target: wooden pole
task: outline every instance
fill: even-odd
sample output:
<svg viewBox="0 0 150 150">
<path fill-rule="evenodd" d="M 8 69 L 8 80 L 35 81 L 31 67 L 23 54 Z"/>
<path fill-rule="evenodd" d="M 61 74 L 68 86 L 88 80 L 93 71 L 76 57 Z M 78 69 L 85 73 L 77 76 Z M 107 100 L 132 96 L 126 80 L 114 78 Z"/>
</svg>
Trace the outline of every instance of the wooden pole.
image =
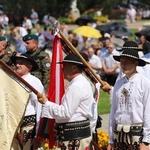
<svg viewBox="0 0 150 150">
<path fill-rule="evenodd" d="M 61 31 L 59 31 L 60 35 L 64 41 L 65 42 L 66 42 L 73 52 L 74 53 L 79 56 L 83 64 L 88 67 L 90 71 L 96 79 L 99 83 L 100 81 L 101 86 L 104 86 L 104 81 L 102 81 L 100 77 L 95 73 L 91 67 L 85 60 L 82 56 L 78 51 L 72 44 L 64 35 Z"/>
<path fill-rule="evenodd" d="M 15 72 L 5 63 L 1 60 L 0 59 L 0 64 L 5 70 L 6 68 L 6 72 L 7 71 L 12 75 L 19 80 L 19 82 L 23 83 L 24 85 L 32 91 L 39 97 L 40 97 L 43 95 L 40 93 L 33 87 L 27 82 L 22 78 Z"/>
<path fill-rule="evenodd" d="M 102 150 L 98 145 L 97 143 L 92 140 L 91 143 L 94 147 L 96 150 Z"/>
</svg>

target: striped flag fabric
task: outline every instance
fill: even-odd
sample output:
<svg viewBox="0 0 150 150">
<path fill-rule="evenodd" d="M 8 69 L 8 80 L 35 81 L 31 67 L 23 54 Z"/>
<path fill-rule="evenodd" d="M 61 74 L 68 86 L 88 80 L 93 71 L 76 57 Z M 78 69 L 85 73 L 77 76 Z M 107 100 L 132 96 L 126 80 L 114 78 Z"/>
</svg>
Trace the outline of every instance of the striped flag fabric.
<svg viewBox="0 0 150 150">
<path fill-rule="evenodd" d="M 47 94 L 47 98 L 51 101 L 57 104 L 61 104 L 61 100 L 65 90 L 64 87 L 64 76 L 62 70 L 62 64 L 57 64 L 57 62 L 63 61 L 63 54 L 61 42 L 60 38 L 56 35 L 53 42 L 53 51 L 51 67 L 50 79 L 50 83 L 49 88 Z M 54 137 L 54 133 L 55 135 L 53 128 L 55 121 L 54 119 L 49 119 L 49 126 L 50 124 L 49 133 L 49 148 L 52 148 L 55 144 Z"/>
<path fill-rule="evenodd" d="M 65 90 L 64 85 L 64 76 L 62 70 L 62 64 L 57 64 L 57 62 L 63 61 L 63 52 L 60 37 L 59 39 L 58 35 L 55 35 L 55 37 L 53 43 L 53 48 L 52 59 L 50 71 L 50 82 L 49 87 L 47 92 L 47 96 L 48 100 L 57 104 L 61 104 L 61 100 Z M 41 118 L 40 126 L 39 129 L 38 138 L 42 139 L 42 140 L 46 138 L 47 140 L 45 140 L 49 143 L 49 147 L 50 149 L 54 147 L 52 146 L 57 146 L 57 144 L 55 140 L 55 133 L 53 129 L 54 128 L 55 120 L 56 119 L 53 119 Z"/>
</svg>

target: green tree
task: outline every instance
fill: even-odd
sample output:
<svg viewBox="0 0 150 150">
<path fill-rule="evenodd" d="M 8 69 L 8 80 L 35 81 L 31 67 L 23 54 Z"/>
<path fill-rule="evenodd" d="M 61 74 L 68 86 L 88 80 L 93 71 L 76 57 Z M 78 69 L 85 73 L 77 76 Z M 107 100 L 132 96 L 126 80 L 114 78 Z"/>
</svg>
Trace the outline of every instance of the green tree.
<svg viewBox="0 0 150 150">
<path fill-rule="evenodd" d="M 71 0 L 36 0 L 38 1 L 32 0 L 28 1 L 24 0 L 0 0 L 2 6 L 3 5 L 6 9 L 8 14 L 13 17 L 17 19 L 21 18 L 25 15 L 27 15 L 29 17 L 31 12 L 31 8 L 34 8 L 38 13 L 41 20 L 47 12 L 50 12 L 54 17 L 59 18 L 60 16 L 64 16 L 69 13 L 70 9 Z M 112 13 L 112 11 L 116 5 L 120 4 L 124 1 L 122 0 L 82 0 L 78 0 L 77 2 L 77 6 L 82 14 L 83 13 L 87 10 L 91 8 L 98 9 L 102 9 L 103 11 L 101 12 L 105 15 L 108 15 Z M 150 5 L 150 2 L 146 0 L 139 0 L 139 1 L 148 5 Z M 130 1 L 131 0 L 126 1 L 129 3 Z"/>
<path fill-rule="evenodd" d="M 138 1 L 149 6 L 150 8 L 150 1 L 144 0 L 140 0 Z"/>
</svg>

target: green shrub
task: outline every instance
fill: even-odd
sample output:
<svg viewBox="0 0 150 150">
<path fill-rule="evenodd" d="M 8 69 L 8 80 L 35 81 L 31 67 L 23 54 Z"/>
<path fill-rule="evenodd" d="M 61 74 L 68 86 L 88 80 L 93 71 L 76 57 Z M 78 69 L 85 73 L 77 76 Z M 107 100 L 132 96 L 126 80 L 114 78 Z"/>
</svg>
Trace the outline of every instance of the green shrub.
<svg viewBox="0 0 150 150">
<path fill-rule="evenodd" d="M 75 22 L 76 21 L 72 19 L 67 17 L 61 17 L 57 20 L 61 23 L 63 23 L 63 22 L 67 24 L 74 24 Z"/>
<path fill-rule="evenodd" d="M 101 21 L 99 22 L 106 23 L 108 19 L 107 16 L 94 16 L 94 18 L 93 16 L 94 20 Z"/>
</svg>

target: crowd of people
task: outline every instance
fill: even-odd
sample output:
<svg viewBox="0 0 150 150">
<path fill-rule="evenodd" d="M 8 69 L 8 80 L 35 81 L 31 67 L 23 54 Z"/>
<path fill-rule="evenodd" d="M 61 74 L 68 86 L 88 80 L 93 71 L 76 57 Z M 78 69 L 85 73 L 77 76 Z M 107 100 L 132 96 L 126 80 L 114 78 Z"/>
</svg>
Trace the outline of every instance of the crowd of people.
<svg viewBox="0 0 150 150">
<path fill-rule="evenodd" d="M 0 39 L 0 59 L 2 60 L 13 69 L 25 80 L 39 91 L 43 95 L 37 96 L 32 92 L 19 130 L 15 135 L 16 139 L 13 143 L 12 148 L 13 150 L 22 149 L 24 150 L 40 148 L 40 143 L 36 137 L 39 124 L 40 117 L 53 118 L 56 122 L 55 128 L 56 132 L 56 136 L 62 150 L 67 149 L 72 150 L 77 149 L 81 150 L 88 149 L 92 139 L 92 133 L 96 133 L 97 111 L 97 103 L 96 99 L 97 95 L 95 91 L 100 92 L 100 85 L 92 83 L 95 88 L 94 92 L 91 86 L 91 82 L 83 75 L 84 70 L 87 66 L 84 64 L 79 56 L 75 54 L 70 54 L 64 57 L 63 61 L 57 63 L 63 65 L 64 78 L 69 82 L 69 84 L 62 99 L 62 103 L 59 105 L 49 101 L 46 97 L 49 81 L 50 70 L 54 36 L 51 32 L 50 27 L 50 20 L 52 16 L 48 13 L 43 18 L 44 28 L 42 29 L 39 23 L 38 13 L 32 8 L 30 17 L 25 16 L 22 24 L 9 26 L 10 32 L 1 32 Z M 110 113 L 109 129 L 110 143 L 107 150 L 122 149 L 128 150 L 141 148 L 139 150 L 145 150 L 149 148 L 150 140 L 150 127 L 149 123 L 150 117 L 148 109 L 150 104 L 149 95 L 150 92 L 148 74 L 148 67 L 145 69 L 149 62 L 148 63 L 150 48 L 150 43 L 146 39 L 145 35 L 141 35 L 138 42 L 136 41 L 132 41 L 127 37 L 117 37 L 113 34 L 103 33 L 101 38 L 97 39 L 91 37 L 87 37 L 68 31 L 68 26 L 64 23 L 58 25 L 58 27 L 83 57 L 98 77 L 102 79 L 104 83 L 101 87 L 104 91 L 110 93 L 111 112 Z M 135 18 L 130 18 L 133 23 Z M 93 26 L 89 22 L 88 26 Z M 119 39 L 118 43 L 114 40 Z M 118 45 L 122 42 L 122 46 Z"/>
</svg>

